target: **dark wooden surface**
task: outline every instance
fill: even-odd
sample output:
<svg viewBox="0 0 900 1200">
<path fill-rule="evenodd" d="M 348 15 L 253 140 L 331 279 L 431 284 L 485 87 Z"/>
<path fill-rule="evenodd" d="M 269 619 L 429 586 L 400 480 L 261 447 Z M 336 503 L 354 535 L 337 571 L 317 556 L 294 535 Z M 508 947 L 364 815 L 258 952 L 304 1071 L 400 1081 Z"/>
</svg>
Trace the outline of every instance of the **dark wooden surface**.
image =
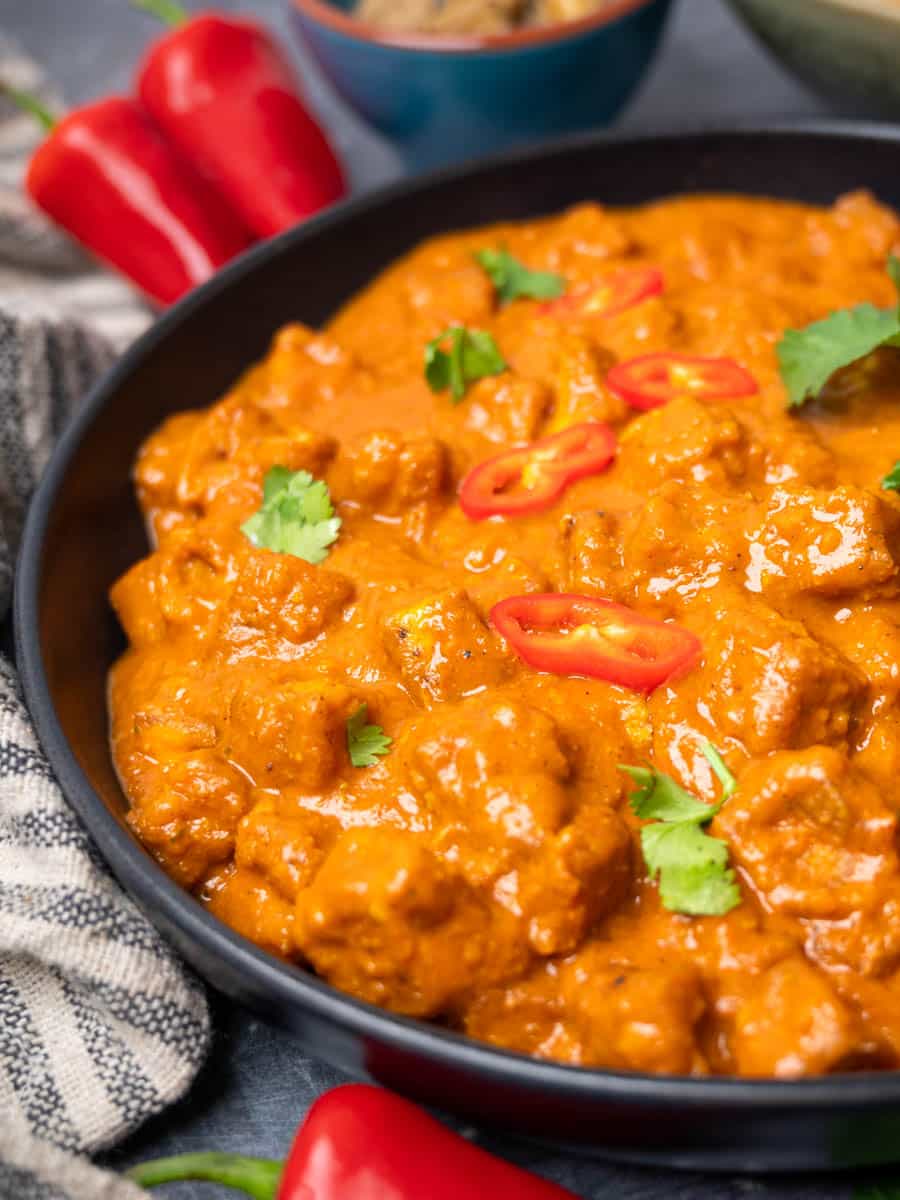
<svg viewBox="0 0 900 1200">
<path fill-rule="evenodd" d="M 203 1148 L 220 1148 L 277 1158 L 287 1151 L 292 1131 L 316 1093 L 340 1080 L 334 1071 L 306 1057 L 289 1035 L 272 1030 L 239 1008 L 220 999 L 215 1001 L 216 1039 L 209 1063 L 187 1099 L 150 1123 L 111 1157 L 116 1164 Z M 834 111 L 793 82 L 764 54 L 715 0 L 681 0 L 662 50 L 643 88 L 617 127 L 637 131 L 684 128 L 709 123 L 834 115 Z M 153 23 L 128 9 L 127 0 L 0 0 L 0 32 L 14 36 L 45 66 L 69 101 L 76 102 L 108 90 L 125 88 L 140 48 L 153 33 Z M 528 1145 L 487 1140 L 490 1146 L 594 1200 L 849 1200 L 853 1184 L 846 1177 L 791 1179 L 729 1179 L 619 1167 L 555 1156 Z M 357 188 L 367 188 L 394 176 L 400 170 L 392 153 L 364 130 L 304 63 L 309 92 L 334 132 Z M 220 9 L 252 9 L 282 29 L 286 25 L 283 0 L 215 0 Z M 192 1184 L 168 1189 L 171 1200 L 202 1200 L 217 1193 L 210 1185 Z"/>
</svg>

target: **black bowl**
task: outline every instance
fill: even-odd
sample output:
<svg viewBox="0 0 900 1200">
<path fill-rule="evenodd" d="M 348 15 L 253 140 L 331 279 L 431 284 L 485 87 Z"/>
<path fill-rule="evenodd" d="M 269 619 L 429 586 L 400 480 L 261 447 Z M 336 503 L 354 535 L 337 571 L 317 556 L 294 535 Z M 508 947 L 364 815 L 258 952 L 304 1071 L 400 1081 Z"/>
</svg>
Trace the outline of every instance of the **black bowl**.
<svg viewBox="0 0 900 1200">
<path fill-rule="evenodd" d="M 829 203 L 838 193 L 863 185 L 900 207 L 900 130 L 839 125 L 675 136 L 629 141 L 582 138 L 393 188 L 352 202 L 248 254 L 162 318 L 94 390 L 55 453 L 30 509 L 16 581 L 15 620 L 18 659 L 27 700 L 45 750 L 68 798 L 120 880 L 180 951 L 210 983 L 296 1033 L 311 1052 L 335 1065 L 466 1117 L 577 1149 L 645 1163 L 760 1171 L 874 1164 L 900 1159 L 900 1072 L 861 1074 L 794 1082 L 652 1077 L 573 1068 L 500 1051 L 416 1021 L 399 1018 L 342 995 L 299 968 L 283 965 L 225 927 L 166 877 L 122 821 L 126 803 L 113 769 L 107 740 L 106 675 L 124 643 L 106 599 L 111 582 L 146 550 L 145 536 L 130 482 L 130 468 L 140 443 L 170 412 L 211 404 L 243 368 L 262 355 L 273 332 L 291 318 L 318 324 L 377 271 L 421 238 L 448 229 L 548 213 L 586 198 L 624 205 L 679 192 L 727 190 Z"/>
</svg>

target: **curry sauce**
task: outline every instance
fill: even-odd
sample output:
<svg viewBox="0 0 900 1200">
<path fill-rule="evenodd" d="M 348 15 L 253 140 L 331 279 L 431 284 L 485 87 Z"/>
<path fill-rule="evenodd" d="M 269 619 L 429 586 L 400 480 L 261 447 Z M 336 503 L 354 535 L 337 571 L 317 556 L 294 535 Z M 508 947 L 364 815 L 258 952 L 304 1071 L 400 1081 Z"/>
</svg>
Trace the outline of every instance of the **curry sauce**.
<svg viewBox="0 0 900 1200">
<path fill-rule="evenodd" d="M 814 403 L 791 413 L 774 352 L 780 336 L 848 305 L 896 303 L 884 262 L 900 237 L 897 217 L 860 192 L 827 209 L 734 197 L 685 197 L 623 212 L 585 205 L 557 217 L 434 238 L 384 273 L 320 332 L 293 324 L 216 406 L 171 417 L 143 446 L 134 475 L 155 550 L 114 585 L 111 599 L 131 643 L 110 679 L 112 744 L 136 834 L 169 874 L 225 922 L 276 956 L 306 964 L 339 989 L 394 1011 L 439 1022 L 502 1047 L 563 1062 L 645 1072 L 793 1077 L 900 1065 L 900 863 L 896 844 L 900 753 L 900 501 L 880 483 L 900 456 L 900 357 L 888 348 L 837 374 Z M 504 600 L 554 593 L 601 599 L 683 632 L 697 652 L 652 689 L 530 666 L 490 618 Z M 725 844 L 736 890 L 731 910 L 700 917 L 666 907 L 645 863 L 626 767 L 653 766 L 701 801 L 723 800 L 706 746 L 714 745 L 738 783 L 705 830 Z M 459 503 L 460 482 L 492 456 L 595 422 L 614 431 L 615 452 L 536 511 L 468 516 Z M 316 563 L 255 544 L 241 528 L 261 507 L 266 474 L 275 466 L 325 482 L 341 526 Z M 725 362 L 751 385 L 717 398 L 685 384 L 644 412 L 614 387 L 616 366 L 671 351 Z M 431 390 L 423 372 L 423 348 L 458 326 L 490 333 L 503 363 L 454 394 Z M 561 300 L 501 299 L 475 253 L 501 247 L 523 264 L 566 281 Z M 620 306 L 563 303 L 634 267 L 661 281 Z M 385 735 L 361 766 L 348 753 L 348 724 L 362 717 Z"/>
</svg>

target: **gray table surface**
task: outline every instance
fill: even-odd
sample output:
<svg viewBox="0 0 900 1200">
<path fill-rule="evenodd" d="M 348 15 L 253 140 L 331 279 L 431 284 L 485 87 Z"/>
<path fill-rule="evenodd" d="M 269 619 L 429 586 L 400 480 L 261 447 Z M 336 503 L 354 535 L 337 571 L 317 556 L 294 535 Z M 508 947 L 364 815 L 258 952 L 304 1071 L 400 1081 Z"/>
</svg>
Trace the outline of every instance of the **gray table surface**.
<svg viewBox="0 0 900 1200">
<path fill-rule="evenodd" d="M 309 1059 L 289 1035 L 270 1028 L 222 998 L 214 998 L 217 1036 L 209 1062 L 191 1093 L 180 1105 L 155 1119 L 110 1157 L 117 1166 L 156 1156 L 206 1148 L 219 1148 L 271 1157 L 285 1154 L 294 1128 L 314 1095 L 341 1078 L 333 1070 Z M 646 82 L 616 127 L 623 130 L 675 129 L 720 122 L 841 115 L 793 81 L 772 62 L 716 0 L 681 0 L 669 28 L 664 46 Z M 125 0 L 0 0 L 0 32 L 13 35 L 45 66 L 70 101 L 77 102 L 106 90 L 126 87 L 130 70 L 153 26 L 129 10 Z M 487 1139 L 486 1144 L 567 1186 L 586 1200 L 737 1200 L 749 1197 L 761 1200 L 848 1200 L 853 1186 L 846 1177 L 787 1179 L 732 1179 L 620 1167 L 554 1156 L 536 1147 Z M 398 175 L 400 168 L 394 154 L 361 126 L 305 63 L 309 92 L 335 135 L 357 188 L 369 188 Z M 285 0 L 214 0 L 216 8 L 254 10 L 276 26 L 285 27 Z M 167 1190 L 173 1200 L 211 1200 L 216 1188 L 186 1183 Z"/>
</svg>

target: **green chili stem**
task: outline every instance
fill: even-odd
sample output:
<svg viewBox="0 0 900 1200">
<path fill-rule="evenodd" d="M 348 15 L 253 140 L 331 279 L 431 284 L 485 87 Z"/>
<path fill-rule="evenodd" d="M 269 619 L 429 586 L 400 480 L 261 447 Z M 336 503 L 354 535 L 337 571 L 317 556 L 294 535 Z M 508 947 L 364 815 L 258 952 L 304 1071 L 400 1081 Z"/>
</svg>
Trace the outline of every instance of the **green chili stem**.
<svg viewBox="0 0 900 1200">
<path fill-rule="evenodd" d="M 125 1176 L 142 1187 L 153 1187 L 165 1183 L 188 1180 L 199 1180 L 217 1183 L 244 1192 L 255 1200 L 275 1200 L 283 1167 L 282 1162 L 217 1152 L 187 1154 L 150 1161 L 131 1168 Z"/>
<path fill-rule="evenodd" d="M 16 89 L 8 85 L 0 83 L 0 93 L 23 111 L 34 117 L 47 132 L 52 131 L 58 120 L 47 107 L 31 93 Z"/>
<path fill-rule="evenodd" d="M 167 26 L 176 27 L 185 23 L 189 18 L 188 11 L 176 0 L 131 0 L 133 7 L 147 12 L 154 16 L 161 22 Z"/>
</svg>

